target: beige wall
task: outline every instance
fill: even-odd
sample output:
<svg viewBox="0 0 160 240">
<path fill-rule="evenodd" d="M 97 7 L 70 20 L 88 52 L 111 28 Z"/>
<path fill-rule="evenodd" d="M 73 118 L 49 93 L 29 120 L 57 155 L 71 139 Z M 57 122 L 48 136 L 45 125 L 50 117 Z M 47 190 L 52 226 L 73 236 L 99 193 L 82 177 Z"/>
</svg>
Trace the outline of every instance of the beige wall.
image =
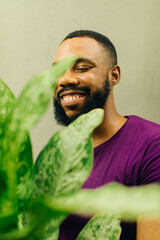
<svg viewBox="0 0 160 240">
<path fill-rule="evenodd" d="M 115 90 L 116 105 L 120 113 L 124 115 L 135 114 L 153 121 L 160 123 L 160 112 L 159 108 L 160 96 L 160 82 L 159 78 L 160 72 L 160 49 L 159 45 L 160 41 L 160 33 L 159 29 L 160 17 L 160 0 L 58 0 L 0 0 L 0 76 L 9 86 L 17 96 L 29 78 L 47 68 L 51 65 L 53 57 L 60 41 L 64 38 L 67 33 L 77 29 L 89 29 L 98 31 L 108 36 L 116 46 L 119 58 L 119 64 L 122 70 L 122 74 L 121 81 Z M 34 156 L 36 156 L 40 150 L 46 143 L 50 137 L 58 128 L 53 117 L 51 104 L 50 108 L 45 116 L 31 134 L 34 150 Z"/>
</svg>

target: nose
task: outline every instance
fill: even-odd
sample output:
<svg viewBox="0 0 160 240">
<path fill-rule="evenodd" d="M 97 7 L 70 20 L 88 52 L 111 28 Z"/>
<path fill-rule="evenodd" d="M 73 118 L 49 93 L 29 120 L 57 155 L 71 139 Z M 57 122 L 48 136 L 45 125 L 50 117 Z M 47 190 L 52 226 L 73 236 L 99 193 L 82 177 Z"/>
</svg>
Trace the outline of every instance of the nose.
<svg viewBox="0 0 160 240">
<path fill-rule="evenodd" d="M 61 77 L 60 78 L 58 81 L 58 85 L 61 87 L 73 86 L 77 86 L 79 83 L 79 81 L 77 77 L 73 76 L 73 74 L 67 72 Z"/>
</svg>

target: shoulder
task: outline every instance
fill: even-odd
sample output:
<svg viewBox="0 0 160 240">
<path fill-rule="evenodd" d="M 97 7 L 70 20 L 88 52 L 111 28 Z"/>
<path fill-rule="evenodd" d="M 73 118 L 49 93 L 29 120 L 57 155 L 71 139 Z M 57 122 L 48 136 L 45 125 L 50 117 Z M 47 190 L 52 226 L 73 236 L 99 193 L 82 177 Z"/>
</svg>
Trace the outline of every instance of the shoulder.
<svg viewBox="0 0 160 240">
<path fill-rule="evenodd" d="M 129 116 L 128 119 L 130 122 L 131 126 L 132 126 L 136 133 L 136 140 L 140 148 L 140 152 L 143 152 L 143 155 L 139 163 L 139 184 L 146 184 L 156 182 L 160 182 L 160 125 L 151 121 L 135 116 Z"/>
<path fill-rule="evenodd" d="M 142 118 L 134 115 L 130 115 L 132 116 L 128 116 L 128 122 L 131 129 L 137 133 L 137 135 L 141 135 L 141 138 L 150 140 L 150 141 L 158 139 L 160 139 L 160 125 L 156 123 Z"/>
</svg>

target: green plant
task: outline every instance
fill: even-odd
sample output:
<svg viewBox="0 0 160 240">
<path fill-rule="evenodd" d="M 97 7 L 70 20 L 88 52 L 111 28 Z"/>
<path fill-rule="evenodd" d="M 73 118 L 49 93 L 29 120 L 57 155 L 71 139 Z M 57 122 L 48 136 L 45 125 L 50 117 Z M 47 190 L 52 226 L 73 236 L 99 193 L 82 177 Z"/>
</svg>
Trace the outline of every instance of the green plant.
<svg viewBox="0 0 160 240">
<path fill-rule="evenodd" d="M 81 186 L 91 171 L 93 157 L 91 136 L 93 131 L 101 122 L 103 118 L 103 110 L 96 109 L 78 118 L 66 128 L 54 134 L 38 157 L 35 165 L 33 165 L 32 152 L 31 144 L 29 134 L 30 129 L 36 124 L 45 111 L 49 102 L 50 97 L 56 86 L 56 80 L 70 67 L 75 63 L 77 57 L 71 57 L 62 60 L 47 71 L 35 77 L 29 82 L 20 95 L 18 99 L 15 99 L 14 95 L 2 80 L 0 80 L 0 239 L 8 239 L 12 240 L 17 239 L 57 239 L 59 226 L 64 219 L 70 212 L 93 215 L 102 210 L 87 224 L 76 240 L 87 239 L 102 239 L 119 239 L 120 231 L 120 221 L 117 215 L 123 219 L 128 220 L 136 220 L 137 216 L 141 214 L 160 214 L 160 190 L 159 186 L 145 186 L 132 189 L 116 184 L 110 184 L 95 190 L 81 190 Z"/>
</svg>

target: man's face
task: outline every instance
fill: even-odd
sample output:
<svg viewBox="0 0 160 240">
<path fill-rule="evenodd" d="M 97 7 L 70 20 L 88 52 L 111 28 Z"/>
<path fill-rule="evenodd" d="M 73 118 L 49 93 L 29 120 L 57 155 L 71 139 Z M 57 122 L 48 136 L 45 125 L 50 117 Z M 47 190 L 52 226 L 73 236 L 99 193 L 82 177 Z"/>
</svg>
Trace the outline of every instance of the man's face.
<svg viewBox="0 0 160 240">
<path fill-rule="evenodd" d="M 103 108 L 110 91 L 109 84 L 108 75 L 108 71 L 111 66 L 107 65 L 106 57 L 104 53 L 104 49 L 98 44 L 96 40 L 86 37 L 82 38 L 78 37 L 76 38 L 68 39 L 63 42 L 58 49 L 54 61 L 55 63 L 65 57 L 73 55 L 79 56 L 74 66 L 63 75 L 58 80 L 56 91 L 54 97 L 54 107 L 55 117 L 58 123 L 62 124 L 67 126 L 69 124 L 80 115 L 88 112 L 93 109 L 98 108 Z"/>
</svg>

